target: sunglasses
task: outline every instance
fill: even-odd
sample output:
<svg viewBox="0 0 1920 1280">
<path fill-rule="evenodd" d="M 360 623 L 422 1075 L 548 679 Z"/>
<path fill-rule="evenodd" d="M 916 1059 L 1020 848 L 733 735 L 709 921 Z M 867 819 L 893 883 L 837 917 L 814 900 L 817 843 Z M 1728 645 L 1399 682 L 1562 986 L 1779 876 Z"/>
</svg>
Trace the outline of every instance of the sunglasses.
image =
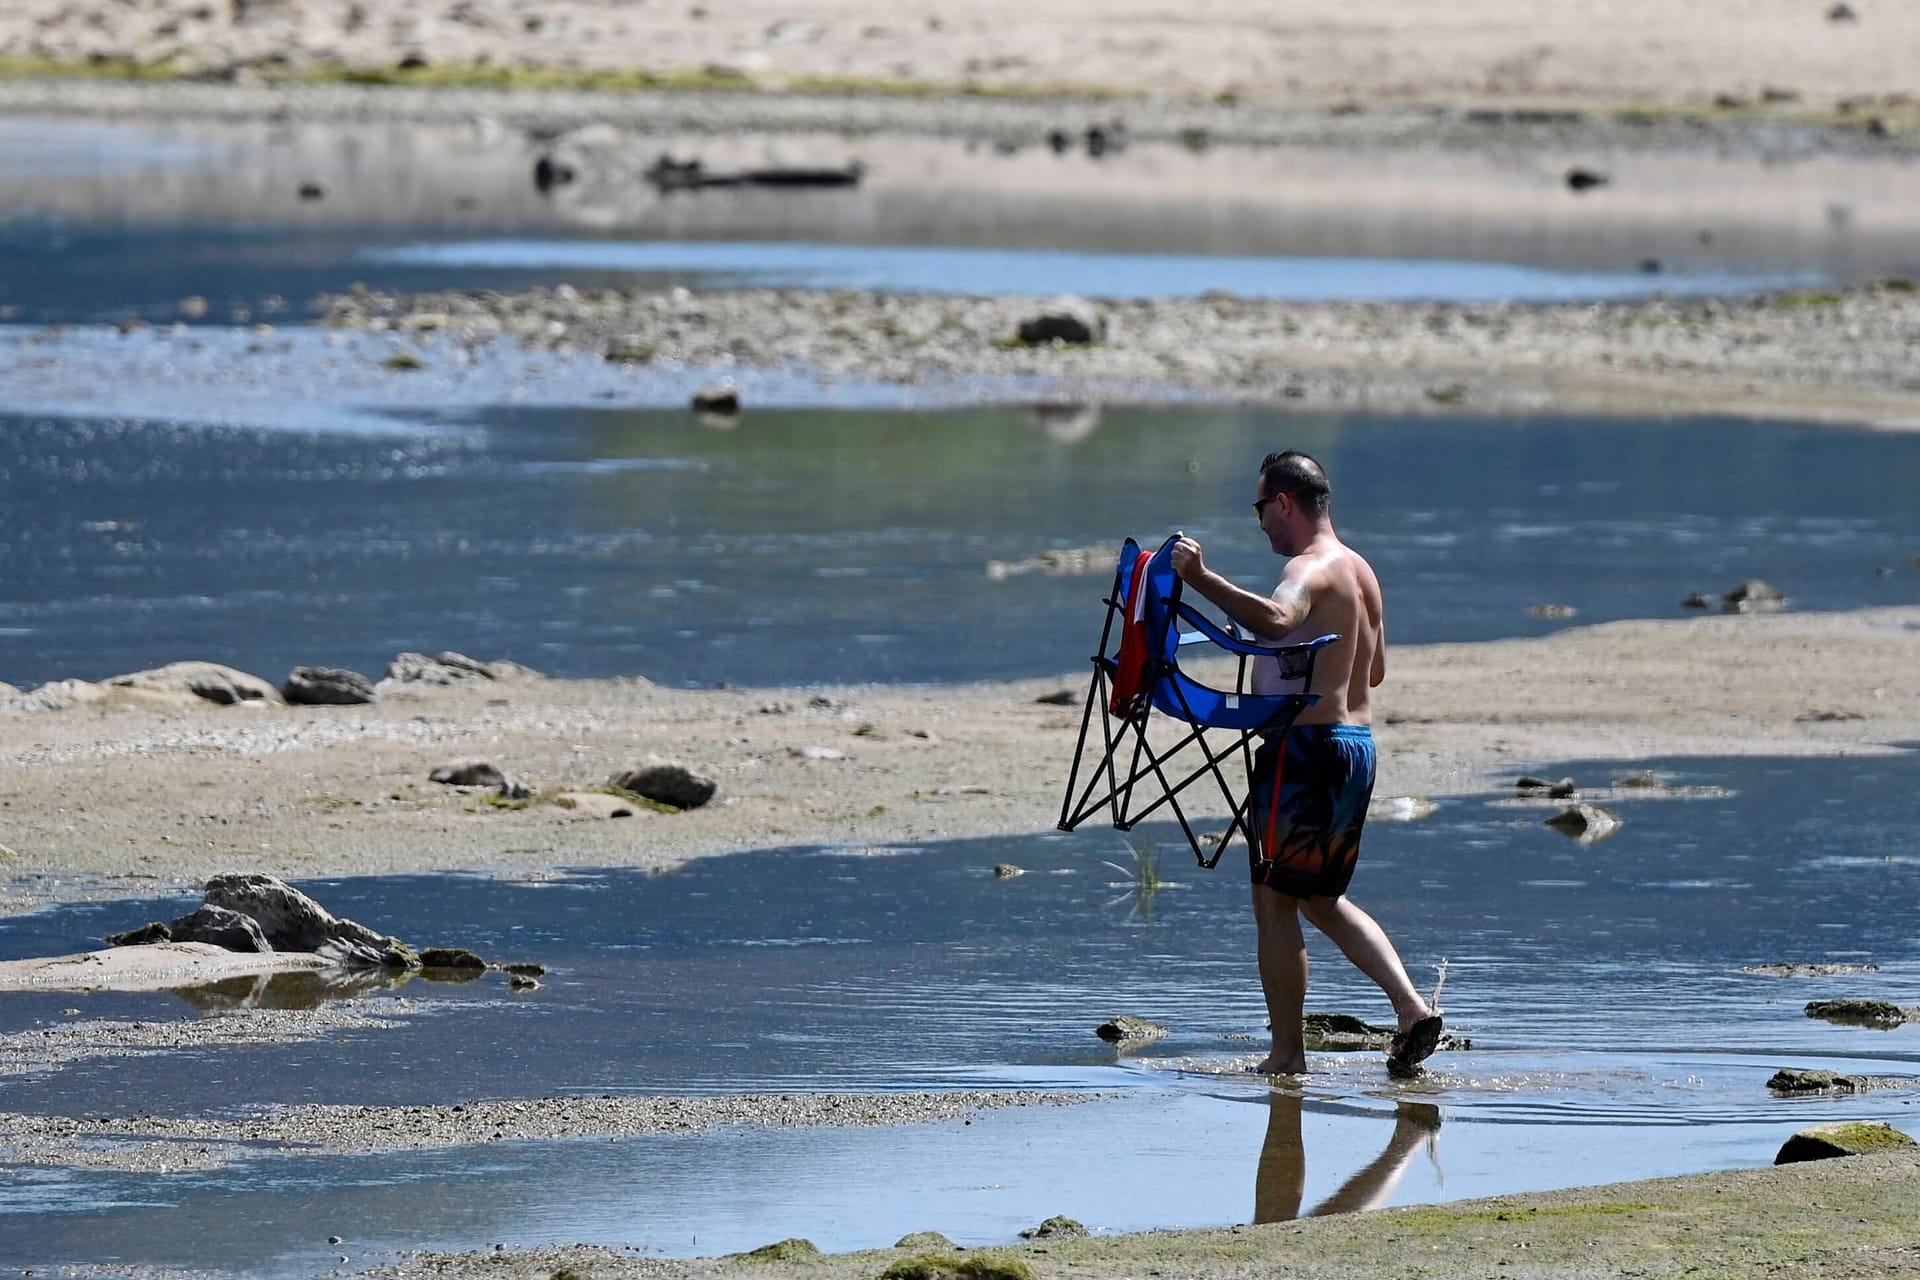
<svg viewBox="0 0 1920 1280">
<path fill-rule="evenodd" d="M 1281 490 L 1256 500 L 1251 504 L 1257 520 L 1263 520 L 1265 508 L 1280 497 L 1288 495 L 1291 491 Z"/>
</svg>

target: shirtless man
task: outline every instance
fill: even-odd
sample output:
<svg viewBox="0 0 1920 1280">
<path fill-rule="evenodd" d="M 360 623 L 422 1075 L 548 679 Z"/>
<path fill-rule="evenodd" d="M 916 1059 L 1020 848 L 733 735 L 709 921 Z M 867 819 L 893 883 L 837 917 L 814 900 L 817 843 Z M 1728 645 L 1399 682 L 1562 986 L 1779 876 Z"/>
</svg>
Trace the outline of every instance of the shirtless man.
<svg viewBox="0 0 1920 1280">
<path fill-rule="evenodd" d="M 1398 1028 L 1388 1052 L 1389 1071 L 1408 1076 L 1437 1048 L 1442 1020 L 1415 990 L 1390 939 L 1373 918 L 1346 898 L 1376 772 L 1369 693 L 1386 675 L 1382 591 L 1371 565 L 1337 538 L 1329 514 L 1330 488 L 1320 464 L 1301 452 L 1270 454 L 1262 463 L 1253 509 L 1274 552 L 1289 559 L 1271 597 L 1249 592 L 1206 566 L 1200 544 L 1183 536 L 1172 551 L 1172 565 L 1183 580 L 1261 642 L 1286 646 L 1337 632 L 1340 638 L 1317 654 L 1311 692 L 1320 696 L 1286 732 L 1268 735 L 1255 757 L 1250 848 L 1259 973 L 1271 1021 L 1273 1051 L 1255 1070 L 1275 1074 L 1306 1072 L 1302 1017 L 1309 967 L 1300 917 L 1322 931 L 1393 1002 Z M 1262 658 L 1254 673 L 1255 692 L 1281 692 L 1277 662 Z"/>
</svg>

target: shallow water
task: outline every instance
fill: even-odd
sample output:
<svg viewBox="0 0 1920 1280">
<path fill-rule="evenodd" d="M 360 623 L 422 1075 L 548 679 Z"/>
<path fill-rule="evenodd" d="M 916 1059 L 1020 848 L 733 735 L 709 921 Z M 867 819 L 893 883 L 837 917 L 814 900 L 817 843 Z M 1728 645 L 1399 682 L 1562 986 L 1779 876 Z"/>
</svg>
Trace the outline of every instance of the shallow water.
<svg viewBox="0 0 1920 1280">
<path fill-rule="evenodd" d="M 528 408 L 301 417 L 275 428 L 0 414 L 0 557 L 10 584 L 0 608 L 0 678 L 19 685 L 69 676 L 97 678 L 191 656 L 278 676 L 295 664 L 337 665 L 378 673 L 397 650 L 454 648 L 570 676 L 637 673 L 667 684 L 972 680 L 1084 670 L 1109 575 L 987 577 L 987 564 L 1185 530 L 1205 540 L 1211 563 L 1248 583 L 1276 574 L 1246 507 L 1256 459 L 1282 444 L 1310 450 L 1330 467 L 1342 533 L 1373 560 L 1387 587 L 1396 642 L 1472 640 L 1552 631 L 1530 606 L 1573 605 L 1577 623 L 1680 615 L 1682 597 L 1759 576 L 1782 588 L 1796 608 L 1833 609 L 1919 602 L 1920 436 L 1727 420 L 1431 419 L 1172 406 L 1051 417 L 1002 408 L 938 411 L 749 411 L 732 430 L 712 431 L 682 412 Z"/>
<path fill-rule="evenodd" d="M 1006 139 L 842 138 L 828 135 L 656 136 L 646 146 L 726 167 L 866 161 L 869 175 L 857 190 L 657 193 L 639 179 L 634 155 L 589 160 L 580 182 L 542 194 L 530 179 L 541 145 L 499 125 L 114 124 L 0 120 L 0 315 L 32 323 L 174 318 L 180 298 L 204 297 L 209 320 L 299 318 L 314 296 L 360 282 L 399 290 L 548 284 L 720 287 L 741 283 L 851 284 L 909 290 L 1195 294 L 1216 287 L 1283 297 L 1584 298 L 1857 281 L 1914 270 L 1915 181 L 1896 166 L 1834 157 L 1652 153 L 1605 158 L 1614 185 L 1583 198 L 1563 184 L 1572 155 L 1320 147 L 1192 150 L 1150 143 L 1100 157 L 1005 149 Z M 739 254 L 775 255 L 743 276 Z"/>
<path fill-rule="evenodd" d="M 1807 1020 L 1800 1006 L 1833 995 L 1906 1001 L 1920 978 L 1920 867 L 1906 834 L 1920 753 L 1852 759 L 1647 761 L 1672 784 L 1718 788 L 1696 798 L 1632 796 L 1609 802 L 1626 820 L 1615 838 L 1582 847 L 1539 825 L 1545 812 L 1467 799 L 1415 824 L 1373 823 L 1354 896 L 1388 926 L 1422 986 L 1446 957 L 1448 1022 L 1477 1048 L 1438 1056 L 1421 1082 L 1389 1082 L 1374 1055 L 1321 1055 L 1297 1105 L 1234 1070 L 1256 1056 L 1263 1018 L 1251 969 L 1245 892 L 1231 862 L 1205 873 L 1163 845 L 1161 875 L 1174 882 L 1143 904 L 1101 860 L 1131 856 L 1117 833 L 1099 831 L 894 848 L 808 848 L 711 858 L 664 877 L 594 870 L 547 885 L 435 876 L 308 884 L 333 909 L 422 943 L 455 943 L 552 967 L 540 991 L 513 998 L 493 978 L 465 987 L 414 982 L 364 1003 L 403 1014 L 400 1028 L 275 1048 L 96 1061 L 8 1083 L 9 1107 L 32 1111 L 189 1113 L 288 1102 L 440 1103 L 475 1097 L 1029 1086 L 1120 1092 L 1118 1099 L 886 1132 L 826 1130 L 542 1143 L 363 1158 L 273 1157 L 212 1173 L 156 1177 L 20 1170 L 0 1196 L 31 1257 L 74 1261 L 125 1256 L 287 1275 L 314 1274 L 326 1233 L 368 1248 L 588 1239 L 674 1253 L 718 1253 L 801 1233 L 832 1249 L 886 1244 L 907 1230 L 937 1228 L 968 1244 L 999 1241 L 1057 1211 L 1109 1230 L 1229 1222 L 1373 1202 L 1397 1204 L 1766 1163 L 1789 1132 L 1829 1118 L 1880 1118 L 1912 1130 L 1920 1091 L 1920 1028 L 1872 1031 Z M 99 933 L 184 909 L 184 901 L 87 903 L 0 922 L 0 957 L 73 949 Z M 16 995 L 0 1000 L 0 1031 L 84 1017 L 197 1017 L 171 997 Z M 1916 1086 L 1833 1100 L 1774 1100 L 1763 1082 L 1784 1064 L 1913 1078 Z M 1320 942 L 1312 1007 L 1385 1019 L 1384 1001 Z M 1118 1011 L 1162 1020 L 1173 1034 L 1137 1054 L 1118 1056 L 1090 1032 Z M 1813 981 L 1746 976 L 1740 966 L 1773 960 L 1876 962 L 1878 972 Z M 238 1200 L 249 1228 L 185 1230 L 179 1209 Z M 1552 766 L 1603 786 L 1620 765 Z M 1015 861 L 1027 874 L 995 879 L 996 861 Z"/>
</svg>

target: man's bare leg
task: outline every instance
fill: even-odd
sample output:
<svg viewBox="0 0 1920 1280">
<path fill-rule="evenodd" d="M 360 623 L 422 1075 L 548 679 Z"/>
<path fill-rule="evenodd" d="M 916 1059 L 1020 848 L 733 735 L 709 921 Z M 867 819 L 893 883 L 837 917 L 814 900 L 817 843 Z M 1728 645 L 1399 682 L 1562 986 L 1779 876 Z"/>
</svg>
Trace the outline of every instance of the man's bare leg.
<svg viewBox="0 0 1920 1280">
<path fill-rule="evenodd" d="M 1298 901 L 1300 913 L 1331 939 L 1359 970 L 1378 985 L 1391 1001 L 1397 1018 L 1397 1030 L 1406 1031 L 1432 1011 L 1412 983 L 1395 948 L 1385 932 L 1371 916 L 1343 896 L 1338 898 L 1317 897 Z"/>
<path fill-rule="evenodd" d="M 1253 1070 L 1268 1074 L 1299 1074 L 1307 1070 L 1301 1024 L 1310 963 L 1299 921 L 1301 900 L 1256 883 L 1252 888 L 1257 935 L 1257 964 L 1272 1030 L 1272 1053 Z"/>
</svg>

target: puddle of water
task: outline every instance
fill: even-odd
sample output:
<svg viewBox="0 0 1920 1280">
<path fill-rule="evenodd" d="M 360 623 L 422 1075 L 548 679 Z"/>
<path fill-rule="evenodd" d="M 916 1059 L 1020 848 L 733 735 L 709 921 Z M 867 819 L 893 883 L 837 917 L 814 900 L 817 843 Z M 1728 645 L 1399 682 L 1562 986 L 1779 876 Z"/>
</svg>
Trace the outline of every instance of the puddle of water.
<svg viewBox="0 0 1920 1280">
<path fill-rule="evenodd" d="M 383 432 L 323 431 L 303 416 L 276 429 L 0 414 L 0 556 L 14 567 L 0 612 L 0 678 L 20 685 L 69 676 L 96 678 L 192 656 L 273 674 L 315 662 L 378 672 L 397 650 L 458 648 L 570 676 L 637 673 L 668 684 L 975 680 L 1084 670 L 1104 579 L 1030 573 L 991 581 L 986 564 L 1182 528 L 1205 540 L 1212 561 L 1242 581 L 1271 580 L 1277 569 L 1245 513 L 1251 466 L 1279 441 L 1315 453 L 1336 477 L 1341 528 L 1389 583 L 1396 637 L 1411 643 L 1547 633 L 1562 624 L 1529 615 L 1542 602 L 1574 605 L 1578 623 L 1679 615 L 1683 597 L 1760 576 L 1782 588 L 1797 609 L 1920 602 L 1913 492 L 1920 492 L 1920 435 L 1718 420 L 1671 423 L 1554 419 L 1391 418 L 1207 407 L 1096 410 L 1070 439 L 1021 409 L 921 412 L 749 411 L 731 431 L 708 430 L 683 412 L 503 409 L 465 415 L 383 414 Z"/>
<path fill-rule="evenodd" d="M 707 1136 L 533 1143 L 371 1157 L 271 1156 L 213 1172 L 150 1176 L 22 1170 L 0 1189 L 0 1217 L 34 1259 L 192 1264 L 260 1276 L 317 1274 L 325 1235 L 348 1236 L 344 1250 L 590 1240 L 676 1254 L 725 1252 L 800 1233 L 831 1249 L 884 1245 L 909 1230 L 938 1229 L 967 1244 L 1002 1241 L 1055 1212 L 1110 1230 L 1209 1224 L 1767 1163 L 1789 1132 L 1831 1118 L 1875 1118 L 1913 1129 L 1920 1087 L 1834 1099 L 1771 1099 L 1764 1080 L 1784 1064 L 1920 1080 L 1913 1028 L 1884 1032 L 1807 1020 L 1802 1003 L 1835 995 L 1899 1000 L 1920 982 L 1920 864 L 1900 856 L 1920 753 L 1862 759 L 1646 761 L 1690 798 L 1619 797 L 1625 824 L 1610 841 L 1581 847 L 1493 802 L 1453 801 L 1428 820 L 1374 828 L 1354 892 L 1387 926 L 1421 982 L 1448 957 L 1448 1023 L 1478 1048 L 1439 1056 L 1421 1082 L 1389 1082 L 1375 1054 L 1314 1055 L 1315 1074 L 1292 1100 L 1243 1075 L 1263 1026 L 1240 876 L 1186 869 L 1143 910 L 1112 891 L 1113 832 L 949 842 L 912 849 L 794 848 L 708 859 L 666 876 L 591 871 L 533 884 L 463 876 L 352 879 L 306 886 L 335 910 L 413 939 L 550 965 L 541 991 L 512 998 L 493 980 L 458 987 L 416 982 L 359 998 L 401 1025 L 298 1045 L 94 1060 L 8 1081 L 9 1107 L 33 1112 L 186 1114 L 307 1101 L 411 1104 L 562 1093 L 716 1093 L 1015 1086 L 1120 1091 L 1120 1098 L 898 1130 L 723 1130 Z M 0 957 L 57 951 L 184 903 L 83 903 L 0 921 Z M 83 1018 L 189 1018 L 208 1005 L 148 996 L 10 994 L 0 1002 L 0 1033 Z M 1319 944 L 1313 1007 L 1385 1018 L 1379 994 Z M 1092 1027 L 1122 1011 L 1171 1026 L 1167 1040 L 1122 1059 L 1092 1036 Z M 1743 975 L 1739 966 L 1768 960 L 1875 962 L 1878 972 L 1800 981 Z M 1596 782 L 1620 767 L 1577 763 L 1550 770 Z M 1030 874 L 997 880 L 1002 860 Z"/>
<path fill-rule="evenodd" d="M 1291 300 L 1534 302 L 1623 299 L 1662 291 L 1675 294 L 1735 292 L 1818 283 L 1820 276 L 1805 273 L 1735 274 L 1722 271 L 1667 272 L 1654 277 L 1643 271 L 1573 272 L 1486 261 L 1110 253 L 930 247 L 852 246 L 802 243 L 497 240 L 413 245 L 367 252 L 368 261 L 399 266 L 471 271 L 615 272 L 654 276 L 682 273 L 708 277 L 707 287 L 886 290 L 891 292 L 957 294 L 1073 294 L 1104 298 L 1188 298 L 1219 290 L 1245 297 Z"/>
</svg>

